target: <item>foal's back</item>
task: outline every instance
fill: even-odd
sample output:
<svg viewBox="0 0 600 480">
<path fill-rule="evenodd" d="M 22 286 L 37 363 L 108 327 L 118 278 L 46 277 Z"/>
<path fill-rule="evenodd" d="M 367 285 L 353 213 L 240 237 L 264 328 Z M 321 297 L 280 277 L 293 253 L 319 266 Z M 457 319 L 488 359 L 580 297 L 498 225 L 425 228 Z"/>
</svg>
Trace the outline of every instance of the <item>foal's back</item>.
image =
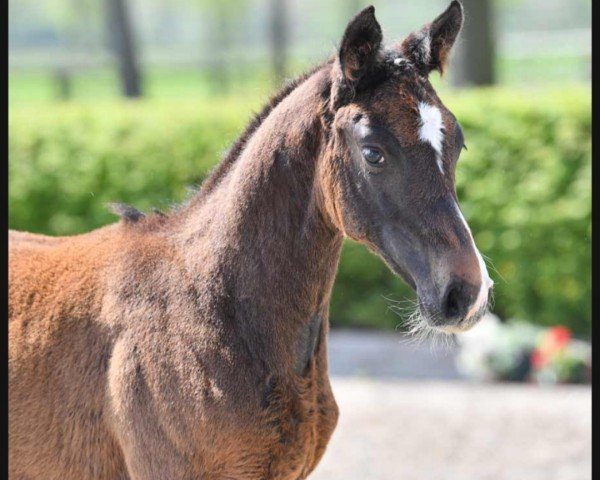
<svg viewBox="0 0 600 480">
<path fill-rule="evenodd" d="M 9 233 L 9 265 L 10 458 L 10 478 L 123 478 L 124 464 L 104 418 L 105 385 L 107 362 L 110 354 L 111 328 L 101 322 L 102 299 L 104 294 L 106 269 L 115 250 L 121 244 L 119 226 L 110 226 L 84 235 L 69 237 L 53 237 L 13 231 Z"/>
<path fill-rule="evenodd" d="M 9 231 L 9 277 L 10 321 L 23 323 L 23 327 L 30 331 L 39 330 L 41 319 L 50 317 L 73 302 L 76 297 L 80 303 L 82 296 L 91 303 L 98 293 L 98 280 L 120 236 L 116 226 L 109 226 L 87 234 L 69 237 L 53 237 L 25 232 Z M 48 305 L 53 305 L 53 311 L 48 311 Z"/>
</svg>

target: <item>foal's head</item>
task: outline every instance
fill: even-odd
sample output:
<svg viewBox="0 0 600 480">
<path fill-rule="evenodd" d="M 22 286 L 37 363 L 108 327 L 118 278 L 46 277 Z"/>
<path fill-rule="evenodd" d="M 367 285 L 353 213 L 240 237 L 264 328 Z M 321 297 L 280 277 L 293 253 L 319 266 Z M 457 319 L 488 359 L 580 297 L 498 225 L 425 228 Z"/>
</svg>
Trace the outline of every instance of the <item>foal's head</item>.
<svg viewBox="0 0 600 480">
<path fill-rule="evenodd" d="M 476 323 L 485 311 L 492 282 L 457 203 L 455 188 L 455 168 L 465 140 L 456 117 L 442 104 L 427 77 L 435 69 L 442 74 L 450 51 L 463 23 L 463 11 L 459 2 L 455 1 L 437 19 L 407 37 L 401 44 L 388 48 L 382 46 L 382 34 L 372 6 L 363 10 L 347 26 L 332 72 L 331 106 L 333 127 L 326 160 L 322 163 L 325 205 L 334 223 L 348 236 L 367 245 L 381 256 L 392 270 L 406 280 L 417 291 L 421 316 L 429 326 L 449 332 L 467 329 Z"/>
</svg>

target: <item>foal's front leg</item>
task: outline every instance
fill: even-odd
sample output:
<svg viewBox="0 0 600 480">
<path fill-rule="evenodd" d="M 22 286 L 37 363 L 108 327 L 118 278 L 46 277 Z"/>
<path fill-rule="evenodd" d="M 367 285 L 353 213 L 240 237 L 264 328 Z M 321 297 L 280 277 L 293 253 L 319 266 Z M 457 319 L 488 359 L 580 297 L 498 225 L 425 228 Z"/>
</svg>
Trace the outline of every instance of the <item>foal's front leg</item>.
<svg viewBox="0 0 600 480">
<path fill-rule="evenodd" d="M 131 480 L 193 479 L 204 478 L 193 463 L 193 445 L 185 440 L 185 433 L 173 423 L 163 401 L 157 402 L 156 396 L 150 387 L 144 371 L 149 367 L 140 360 L 136 343 L 129 337 L 124 337 L 116 343 L 110 363 L 108 383 L 107 407 L 110 426 L 121 448 Z M 177 391 L 172 391 L 173 399 L 177 399 Z"/>
<path fill-rule="evenodd" d="M 141 428 L 134 426 L 131 430 L 123 429 L 119 436 L 123 455 L 126 463 L 127 470 L 131 480 L 149 480 L 172 479 L 191 480 L 205 477 L 194 472 L 191 463 L 171 444 L 164 434 L 157 429 L 150 420 Z"/>
</svg>

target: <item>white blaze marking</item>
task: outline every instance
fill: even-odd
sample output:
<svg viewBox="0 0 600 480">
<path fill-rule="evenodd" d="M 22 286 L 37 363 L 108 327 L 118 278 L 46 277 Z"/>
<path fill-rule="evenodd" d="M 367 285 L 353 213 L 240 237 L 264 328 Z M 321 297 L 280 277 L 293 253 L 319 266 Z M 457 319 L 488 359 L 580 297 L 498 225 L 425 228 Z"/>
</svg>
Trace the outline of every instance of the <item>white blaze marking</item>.
<svg viewBox="0 0 600 480">
<path fill-rule="evenodd" d="M 441 173 L 444 174 L 442 161 L 443 129 L 443 122 L 441 112 L 437 107 L 421 102 L 419 105 L 419 110 L 421 123 L 419 131 L 419 136 L 420 140 L 427 142 L 431 145 L 436 153 L 436 162 Z"/>
<path fill-rule="evenodd" d="M 476 254 L 479 265 L 481 280 L 480 288 L 476 300 L 467 313 L 467 319 L 479 311 L 487 302 L 488 291 L 492 287 L 494 283 L 489 276 L 486 265 L 479 251 L 476 246 L 470 229 L 460 209 L 456 203 L 454 203 L 457 212 L 469 235 L 472 246 Z"/>
</svg>

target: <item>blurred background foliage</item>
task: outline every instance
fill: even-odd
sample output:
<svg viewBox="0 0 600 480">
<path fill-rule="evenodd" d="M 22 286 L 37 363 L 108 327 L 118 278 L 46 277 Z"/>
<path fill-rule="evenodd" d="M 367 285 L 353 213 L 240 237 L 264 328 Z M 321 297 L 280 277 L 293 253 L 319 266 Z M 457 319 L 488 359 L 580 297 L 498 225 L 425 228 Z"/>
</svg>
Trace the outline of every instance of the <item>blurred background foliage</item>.
<svg viewBox="0 0 600 480">
<path fill-rule="evenodd" d="M 286 79 L 332 53 L 350 16 L 364 6 L 362 1 L 230 0 L 223 2 L 194 0 L 9 0 L 9 227 L 56 235 L 80 233 L 116 220 L 105 207 L 108 201 L 126 202 L 146 211 L 152 207 L 166 210 L 189 197 L 189 188 L 199 184 L 268 96 Z M 464 0 L 467 22 L 446 82 L 432 78 L 442 99 L 462 123 L 469 151 L 463 152 L 456 177 L 460 203 L 496 284 L 494 311 L 502 318 L 524 320 L 545 325 L 567 324 L 577 335 L 588 337 L 591 325 L 591 183 L 590 0 Z M 358 244 L 346 243 L 332 301 L 331 324 L 395 329 L 402 319 L 388 307 L 395 305 L 408 306 L 413 296 L 379 259 Z M 446 5 L 447 1 L 399 2 L 374 0 L 387 40 L 396 40 L 434 18 Z"/>
</svg>

